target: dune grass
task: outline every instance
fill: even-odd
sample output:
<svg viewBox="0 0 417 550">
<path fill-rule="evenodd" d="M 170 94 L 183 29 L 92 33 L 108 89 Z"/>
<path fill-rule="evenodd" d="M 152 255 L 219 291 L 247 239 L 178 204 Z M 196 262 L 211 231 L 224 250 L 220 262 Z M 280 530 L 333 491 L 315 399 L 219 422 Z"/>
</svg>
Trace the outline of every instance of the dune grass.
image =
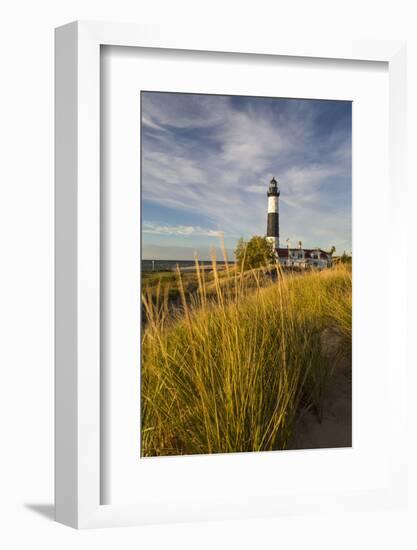
<svg viewBox="0 0 417 550">
<path fill-rule="evenodd" d="M 296 416 L 301 405 L 318 407 L 332 371 L 332 365 L 323 353 L 321 336 L 327 327 L 337 331 L 342 342 L 341 353 L 350 357 L 351 337 L 351 268 L 342 265 L 336 268 L 295 276 L 285 275 L 278 266 L 275 281 L 262 270 L 254 270 L 245 274 L 233 269 L 220 279 L 214 261 L 209 293 L 204 271 L 200 270 L 197 263 L 196 276 L 198 289 L 191 298 L 186 296 L 180 271 L 176 282 L 181 298 L 181 307 L 175 315 L 169 310 L 167 293 L 162 286 L 144 293 L 142 298 L 147 320 L 142 336 L 141 407 L 142 424 L 141 428 L 142 456 L 237 452 L 285 449 L 290 443 Z"/>
</svg>

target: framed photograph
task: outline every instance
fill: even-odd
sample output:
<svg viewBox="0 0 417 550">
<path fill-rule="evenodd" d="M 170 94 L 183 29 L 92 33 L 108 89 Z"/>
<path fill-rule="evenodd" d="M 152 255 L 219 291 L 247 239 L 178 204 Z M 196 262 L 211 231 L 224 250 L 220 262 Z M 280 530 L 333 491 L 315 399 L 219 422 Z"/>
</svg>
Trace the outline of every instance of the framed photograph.
<svg viewBox="0 0 417 550">
<path fill-rule="evenodd" d="M 342 43 L 302 41 L 296 44 L 265 36 L 248 38 L 243 31 L 211 33 L 203 29 L 145 28 L 120 24 L 76 22 L 56 29 L 56 519 L 78 528 L 354 509 L 401 506 L 406 497 L 405 458 L 405 297 L 398 293 L 398 280 L 406 280 L 401 258 L 405 135 L 405 44 L 380 41 Z"/>
</svg>

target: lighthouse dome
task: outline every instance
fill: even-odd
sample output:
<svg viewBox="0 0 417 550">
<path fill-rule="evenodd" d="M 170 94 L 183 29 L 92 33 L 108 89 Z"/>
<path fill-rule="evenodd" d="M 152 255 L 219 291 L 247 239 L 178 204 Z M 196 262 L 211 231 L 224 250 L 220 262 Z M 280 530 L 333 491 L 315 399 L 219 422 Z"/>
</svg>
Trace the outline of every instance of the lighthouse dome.
<svg viewBox="0 0 417 550">
<path fill-rule="evenodd" d="M 273 176 L 269 184 L 269 187 L 267 195 L 270 196 L 279 196 L 280 192 L 279 192 L 277 180 Z"/>
</svg>

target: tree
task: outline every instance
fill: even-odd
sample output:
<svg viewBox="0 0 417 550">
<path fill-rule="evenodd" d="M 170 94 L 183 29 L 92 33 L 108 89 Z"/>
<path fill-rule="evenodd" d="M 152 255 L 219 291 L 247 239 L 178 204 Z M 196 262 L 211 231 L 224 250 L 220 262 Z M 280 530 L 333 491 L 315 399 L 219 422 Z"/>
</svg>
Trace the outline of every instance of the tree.
<svg viewBox="0 0 417 550">
<path fill-rule="evenodd" d="M 275 257 L 272 243 L 265 237 L 257 236 L 253 236 L 247 243 L 240 237 L 235 250 L 235 255 L 239 268 L 244 270 L 258 267 L 272 263 L 275 261 Z"/>
</svg>

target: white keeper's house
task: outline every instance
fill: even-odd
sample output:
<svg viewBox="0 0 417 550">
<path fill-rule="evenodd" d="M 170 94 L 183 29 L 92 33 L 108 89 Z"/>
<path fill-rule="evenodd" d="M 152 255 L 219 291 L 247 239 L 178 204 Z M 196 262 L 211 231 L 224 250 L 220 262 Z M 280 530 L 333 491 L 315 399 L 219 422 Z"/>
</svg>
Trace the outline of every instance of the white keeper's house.
<svg viewBox="0 0 417 550">
<path fill-rule="evenodd" d="M 320 269 L 331 267 L 332 263 L 332 254 L 319 248 L 313 249 L 309 249 L 303 248 L 300 240 L 297 248 L 284 247 L 280 249 L 279 242 L 279 201 L 280 191 L 276 179 L 273 177 L 270 182 L 267 194 L 268 198 L 267 238 L 273 245 L 276 256 L 282 266 L 303 269 L 314 267 Z"/>
</svg>

